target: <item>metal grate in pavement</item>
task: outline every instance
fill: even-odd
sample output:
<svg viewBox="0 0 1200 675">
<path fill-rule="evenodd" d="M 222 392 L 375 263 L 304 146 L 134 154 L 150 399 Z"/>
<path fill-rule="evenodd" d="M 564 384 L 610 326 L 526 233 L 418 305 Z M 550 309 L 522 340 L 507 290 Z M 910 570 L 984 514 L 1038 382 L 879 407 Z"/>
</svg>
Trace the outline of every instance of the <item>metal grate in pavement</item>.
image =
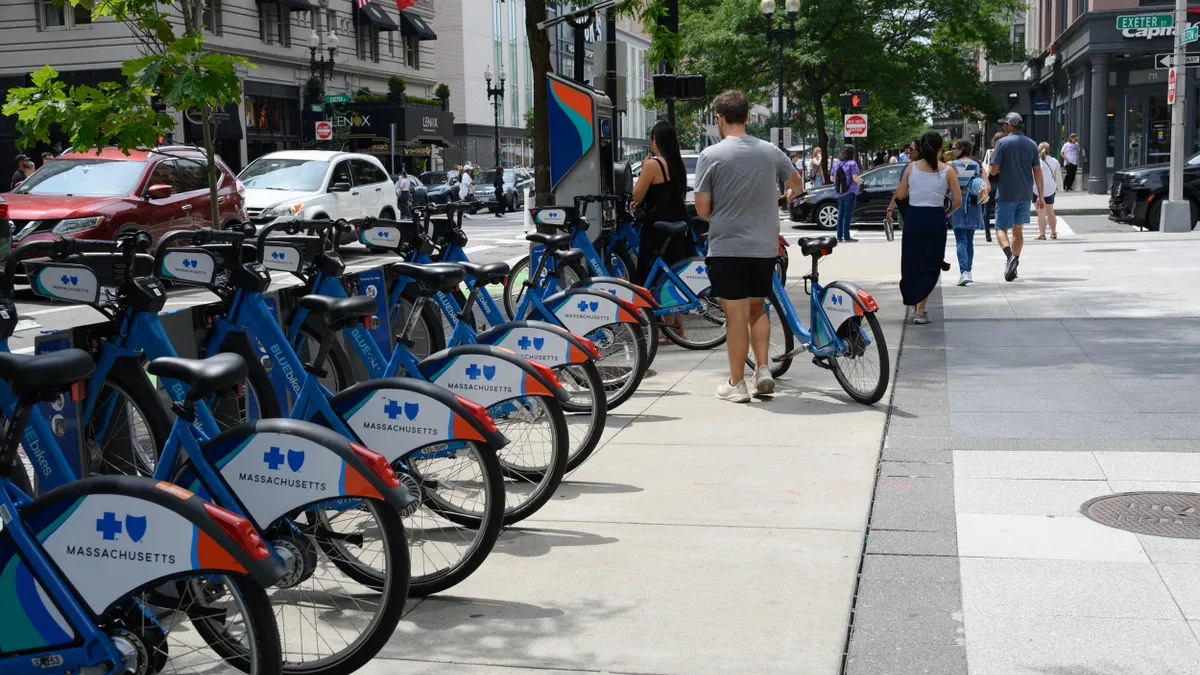
<svg viewBox="0 0 1200 675">
<path fill-rule="evenodd" d="M 1095 498 L 1084 503 L 1081 508 L 1083 515 L 1103 525 L 1140 534 L 1186 539 L 1200 539 L 1200 494 L 1179 492 L 1131 492 Z"/>
</svg>

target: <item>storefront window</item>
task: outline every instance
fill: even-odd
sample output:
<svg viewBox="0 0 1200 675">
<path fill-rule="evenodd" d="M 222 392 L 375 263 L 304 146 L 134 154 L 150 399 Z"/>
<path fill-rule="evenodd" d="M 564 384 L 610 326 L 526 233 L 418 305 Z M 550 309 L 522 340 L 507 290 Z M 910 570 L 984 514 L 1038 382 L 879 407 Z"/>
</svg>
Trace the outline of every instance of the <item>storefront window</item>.
<svg viewBox="0 0 1200 675">
<path fill-rule="evenodd" d="M 1170 124 L 1171 118 L 1169 106 L 1165 95 L 1150 95 L 1147 101 L 1147 117 L 1149 134 L 1146 145 L 1146 163 L 1151 164 L 1168 162 L 1170 155 L 1170 137 L 1171 133 Z"/>
<path fill-rule="evenodd" d="M 1127 148 L 1126 167 L 1142 166 L 1142 150 L 1145 142 L 1144 133 L 1145 120 L 1142 97 L 1129 97 L 1127 112 Z"/>
<path fill-rule="evenodd" d="M 290 136 L 297 135 L 299 111 L 295 100 L 264 97 L 245 96 L 246 124 L 247 132 L 256 136 Z"/>
</svg>

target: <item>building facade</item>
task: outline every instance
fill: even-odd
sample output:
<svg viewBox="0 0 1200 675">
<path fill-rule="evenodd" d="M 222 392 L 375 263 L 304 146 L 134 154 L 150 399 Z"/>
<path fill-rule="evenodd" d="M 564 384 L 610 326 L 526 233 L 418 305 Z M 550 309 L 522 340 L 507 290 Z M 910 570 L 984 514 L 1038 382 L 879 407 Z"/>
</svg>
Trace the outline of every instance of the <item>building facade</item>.
<svg viewBox="0 0 1200 675">
<path fill-rule="evenodd" d="M 354 94 L 363 89 L 382 95 L 388 91 L 388 78 L 396 74 L 405 80 L 409 96 L 434 97 L 437 82 L 433 42 L 434 0 L 420 0 L 402 12 L 386 0 L 373 0 L 361 11 L 352 0 L 210 0 L 204 16 L 206 44 L 213 49 L 246 57 L 257 67 L 241 70 L 242 100 L 220 112 L 216 132 L 220 157 L 236 170 L 269 151 L 314 146 L 312 104 L 321 104 L 305 92 L 310 76 L 310 41 L 314 33 L 319 37 L 318 55 L 327 58 L 331 35 L 336 35 L 338 46 L 329 78 L 324 81 L 324 94 Z M 50 0 L 9 0 L 0 15 L 0 90 L 27 85 L 29 73 L 49 63 L 71 84 L 94 84 L 104 81 L 122 82 L 121 62 L 139 57 L 138 44 L 126 26 L 109 19 L 92 21 L 87 11 Z M 176 111 L 175 141 L 199 142 L 200 128 L 185 111 Z M 0 159 L 14 156 L 16 132 L 13 120 L 0 117 Z M 321 111 L 320 116 L 352 128 L 360 117 L 350 107 Z M 392 149 L 371 150 L 384 156 Z M 66 141 L 59 137 L 56 150 Z"/>
<path fill-rule="evenodd" d="M 1122 28 L 1117 17 L 1174 12 L 1170 0 L 1033 0 L 1023 26 L 1029 59 L 1021 67 L 1024 85 L 997 81 L 996 90 L 1013 100 L 1015 109 L 1033 120 L 1029 135 L 1058 148 L 1071 133 L 1078 133 L 1085 156 L 1083 164 L 1087 189 L 1096 194 L 1107 192 L 1110 174 L 1125 167 L 1167 162 L 1170 157 L 1171 107 L 1167 102 L 1168 55 L 1172 52 L 1175 28 Z M 1189 156 L 1200 147 L 1200 125 L 1196 78 L 1185 78 L 1186 130 L 1185 148 Z M 1200 22 L 1200 2 L 1189 3 L 1189 26 Z"/>
</svg>

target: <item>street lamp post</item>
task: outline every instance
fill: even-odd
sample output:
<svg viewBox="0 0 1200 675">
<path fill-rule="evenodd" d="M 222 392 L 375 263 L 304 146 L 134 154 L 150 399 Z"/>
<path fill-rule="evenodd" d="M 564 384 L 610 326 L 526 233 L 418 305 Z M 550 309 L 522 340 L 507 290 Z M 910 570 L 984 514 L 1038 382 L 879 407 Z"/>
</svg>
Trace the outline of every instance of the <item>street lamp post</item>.
<svg viewBox="0 0 1200 675">
<path fill-rule="evenodd" d="M 494 121 L 495 165 L 497 171 L 501 171 L 500 145 L 499 128 L 499 112 L 503 104 L 504 88 L 506 77 L 506 73 L 502 64 L 499 73 L 499 85 L 496 89 L 491 86 L 493 76 L 490 66 L 486 67 L 485 72 L 485 79 L 487 83 L 487 94 L 494 108 Z"/>
<path fill-rule="evenodd" d="M 323 52 L 318 60 L 317 54 L 322 45 L 322 37 L 314 30 L 309 37 L 310 59 L 310 73 L 315 76 L 319 76 L 322 80 L 332 79 L 334 61 L 338 48 L 338 39 L 335 33 L 329 32 L 325 41 L 326 47 L 329 56 L 327 60 Z"/>
<path fill-rule="evenodd" d="M 778 145 L 780 150 L 786 152 L 783 136 L 784 116 L 784 68 L 783 53 L 785 44 L 795 42 L 795 24 L 796 16 L 800 6 L 800 0 L 786 0 L 785 4 L 777 0 L 761 0 L 760 8 L 766 19 L 766 33 L 768 45 L 774 42 L 777 46 L 778 90 L 777 113 L 777 125 L 779 130 Z M 787 27 L 774 28 L 774 15 L 782 3 L 785 7 L 787 12 Z"/>
</svg>

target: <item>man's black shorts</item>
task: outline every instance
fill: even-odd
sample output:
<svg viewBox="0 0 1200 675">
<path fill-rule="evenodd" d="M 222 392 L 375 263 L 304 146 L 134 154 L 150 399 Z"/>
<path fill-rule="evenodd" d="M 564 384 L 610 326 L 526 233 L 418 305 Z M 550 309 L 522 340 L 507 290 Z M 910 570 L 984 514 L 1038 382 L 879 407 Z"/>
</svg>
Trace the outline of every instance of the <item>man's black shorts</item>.
<svg viewBox="0 0 1200 675">
<path fill-rule="evenodd" d="M 776 258 L 755 258 L 708 256 L 706 262 L 711 288 L 711 296 L 729 300 L 738 300 L 750 298 L 765 298 L 771 294 L 772 280 Z"/>
</svg>

